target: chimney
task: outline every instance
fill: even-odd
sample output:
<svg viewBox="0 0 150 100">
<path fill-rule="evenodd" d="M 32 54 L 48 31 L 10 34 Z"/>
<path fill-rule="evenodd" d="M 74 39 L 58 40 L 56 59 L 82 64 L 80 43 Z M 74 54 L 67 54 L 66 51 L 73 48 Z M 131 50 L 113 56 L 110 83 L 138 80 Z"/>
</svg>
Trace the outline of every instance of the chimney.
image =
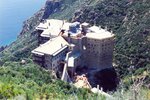
<svg viewBox="0 0 150 100">
<path fill-rule="evenodd" d="M 101 30 L 101 26 L 99 26 L 100 31 Z"/>
<path fill-rule="evenodd" d="M 109 30 L 108 29 L 106 25 L 105 27 L 105 31 Z"/>
<path fill-rule="evenodd" d="M 86 35 L 89 25 L 90 24 L 85 22 L 81 24 L 81 29 L 82 27 L 81 33 L 84 35 Z"/>
</svg>

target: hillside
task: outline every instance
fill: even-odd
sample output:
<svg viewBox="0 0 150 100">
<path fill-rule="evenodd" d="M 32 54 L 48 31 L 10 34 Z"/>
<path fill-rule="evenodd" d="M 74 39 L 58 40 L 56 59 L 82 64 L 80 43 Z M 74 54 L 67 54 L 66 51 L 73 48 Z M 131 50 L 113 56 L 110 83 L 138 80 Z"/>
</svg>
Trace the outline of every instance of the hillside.
<svg viewBox="0 0 150 100">
<path fill-rule="evenodd" d="M 145 76 L 143 84 L 147 87 L 150 87 L 150 75 L 149 71 L 150 65 L 150 1 L 148 0 L 89 0 L 47 0 L 46 5 L 40 11 L 36 13 L 29 19 L 25 21 L 22 31 L 18 37 L 16 41 L 15 41 L 10 45 L 5 48 L 0 54 L 0 66 L 3 66 L 0 70 L 1 77 L 0 84 L 1 87 L 4 83 L 8 83 L 5 86 L 9 88 L 14 87 L 14 86 L 18 89 L 16 94 L 25 94 L 28 90 L 22 91 L 23 87 L 22 85 L 25 85 L 29 91 L 35 92 L 36 88 L 41 89 L 45 89 L 44 87 L 50 88 L 54 85 L 56 87 L 47 91 L 49 92 L 57 89 L 56 93 L 50 94 L 51 95 L 57 95 L 61 97 L 61 93 L 64 97 L 68 96 L 68 93 L 63 94 L 63 92 L 59 93 L 59 89 L 60 83 L 58 84 L 51 82 L 51 76 L 48 84 L 46 79 L 44 79 L 45 77 L 49 78 L 48 72 L 44 71 L 32 63 L 31 58 L 31 52 L 37 45 L 37 37 L 35 31 L 35 27 L 39 24 L 42 19 L 52 18 L 65 19 L 71 21 L 89 22 L 91 24 L 95 24 L 113 31 L 114 34 L 116 34 L 115 42 L 114 57 L 114 66 L 119 76 L 125 85 L 128 89 L 134 82 L 133 80 L 138 78 L 140 79 L 143 75 Z M 40 73 L 45 73 L 43 77 L 44 77 L 40 82 L 37 81 L 41 74 L 38 77 L 36 72 L 33 76 L 35 77 L 25 77 L 26 73 L 30 68 Z M 28 63 L 25 65 L 20 65 L 21 59 L 25 59 Z M 87 95 L 94 95 L 90 94 L 86 91 L 80 93 L 83 94 L 87 97 Z M 33 88 L 30 90 L 28 85 L 35 84 Z M 37 92 L 40 94 L 46 94 L 47 89 L 43 92 Z M 67 86 L 61 86 L 66 92 Z M 21 82 L 25 80 L 29 80 L 29 82 L 23 83 Z M 40 88 L 40 83 L 41 81 L 44 85 Z M 11 85 L 13 81 L 17 82 Z M 7 76 L 8 80 L 5 79 L 5 76 Z M 6 73 L 10 72 L 10 75 Z M 10 79 L 12 81 L 7 81 Z M 16 96 L 15 94 L 11 96 Z M 22 77 L 23 79 L 19 78 Z M 1 89 L 0 92 L 1 95 Z M 20 87 L 21 84 L 21 89 Z M 80 97 L 83 98 L 85 97 Z"/>
<path fill-rule="evenodd" d="M 33 64 L 33 62 L 29 60 L 26 64 L 22 64 L 17 62 L 9 62 L 5 63 L 1 68 L 0 66 L 0 99 L 8 99 L 8 98 L 20 100 L 21 99 L 25 100 L 25 99 L 29 100 L 38 99 L 56 99 L 67 98 L 65 99 L 74 98 L 74 99 L 77 97 L 82 100 L 84 98 L 92 98 L 96 97 L 96 95 L 91 93 L 89 90 L 83 89 L 77 89 L 73 86 L 69 85 L 69 84 L 55 79 L 54 76 L 52 76 L 50 71 L 45 70 L 42 68 L 38 66 Z M 101 98 L 102 97 L 103 99 L 103 96 L 99 97 Z"/>
<path fill-rule="evenodd" d="M 124 1 L 122 0 L 114 0 L 110 1 L 108 0 L 104 0 L 95 6 L 89 7 L 83 9 L 79 12 L 76 12 L 73 21 L 88 22 L 92 24 L 96 24 L 99 25 L 104 28 L 107 26 L 108 30 L 112 30 L 115 35 L 116 33 L 116 42 L 114 52 L 114 62 L 116 69 L 121 77 L 131 76 L 131 74 L 129 74 L 129 72 L 135 75 L 142 75 L 143 71 L 149 72 L 150 62 L 150 2 L 147 0 L 139 0 L 141 1 L 133 0 Z M 149 81 L 149 76 L 148 74 L 147 78 Z"/>
</svg>

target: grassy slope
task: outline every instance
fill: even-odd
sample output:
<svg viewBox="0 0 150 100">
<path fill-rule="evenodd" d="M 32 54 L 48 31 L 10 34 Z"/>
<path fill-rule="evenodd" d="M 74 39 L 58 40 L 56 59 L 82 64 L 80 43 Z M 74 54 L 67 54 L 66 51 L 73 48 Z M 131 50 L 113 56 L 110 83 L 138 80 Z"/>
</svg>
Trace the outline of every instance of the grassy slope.
<svg viewBox="0 0 150 100">
<path fill-rule="evenodd" d="M 64 0 L 63 3 L 63 4 L 60 11 L 56 13 L 55 13 L 48 18 L 53 18 L 65 20 L 69 20 L 73 17 L 75 12 L 80 10 L 80 9 L 85 7 L 88 6 L 95 6 L 96 4 L 97 3 L 101 1 L 102 0 Z"/>
</svg>

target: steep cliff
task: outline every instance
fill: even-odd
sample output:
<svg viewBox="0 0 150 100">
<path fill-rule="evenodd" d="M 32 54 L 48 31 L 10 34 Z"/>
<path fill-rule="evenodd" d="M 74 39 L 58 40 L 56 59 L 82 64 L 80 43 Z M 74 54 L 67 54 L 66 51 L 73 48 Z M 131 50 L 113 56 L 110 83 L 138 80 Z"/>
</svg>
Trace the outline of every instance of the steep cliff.
<svg viewBox="0 0 150 100">
<path fill-rule="evenodd" d="M 55 13 L 59 11 L 61 7 L 63 2 L 61 1 L 63 0 L 48 0 L 46 3 L 46 4 L 43 16 L 42 17 L 43 19 L 47 19 L 49 16 L 50 15 L 53 13 Z"/>
<path fill-rule="evenodd" d="M 39 22 L 43 19 L 47 19 L 50 15 L 59 11 L 63 2 L 60 0 L 47 0 L 44 7 L 39 11 L 33 15 L 34 16 L 28 19 L 29 20 L 24 21 L 22 32 L 19 34 L 25 34 L 23 33 L 32 32 L 30 31 L 34 30 L 35 26 L 39 24 Z"/>
</svg>

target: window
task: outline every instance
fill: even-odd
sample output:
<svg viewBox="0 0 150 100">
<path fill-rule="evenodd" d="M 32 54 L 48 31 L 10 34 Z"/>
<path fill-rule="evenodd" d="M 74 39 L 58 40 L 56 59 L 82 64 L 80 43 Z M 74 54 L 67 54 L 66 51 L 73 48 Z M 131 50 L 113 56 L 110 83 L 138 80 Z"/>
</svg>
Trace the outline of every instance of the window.
<svg viewBox="0 0 150 100">
<path fill-rule="evenodd" d="M 55 60 L 55 57 L 53 57 L 52 60 Z"/>
</svg>

